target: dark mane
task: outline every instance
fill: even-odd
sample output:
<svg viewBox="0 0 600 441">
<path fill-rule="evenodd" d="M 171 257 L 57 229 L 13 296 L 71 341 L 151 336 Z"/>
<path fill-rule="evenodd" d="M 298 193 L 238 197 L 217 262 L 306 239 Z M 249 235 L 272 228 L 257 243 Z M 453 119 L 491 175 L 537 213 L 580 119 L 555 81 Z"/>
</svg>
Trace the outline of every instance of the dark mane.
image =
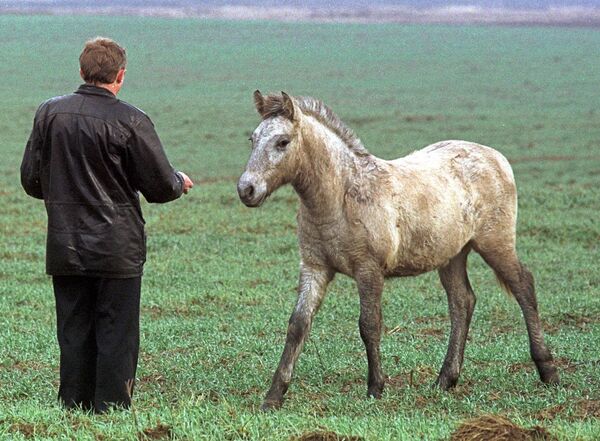
<svg viewBox="0 0 600 441">
<path fill-rule="evenodd" d="M 359 156 L 367 156 L 369 153 L 355 133 L 325 104 L 321 101 L 312 97 L 292 97 L 296 105 L 303 113 L 314 117 L 321 123 L 334 132 L 348 147 L 352 152 Z M 263 119 L 279 116 L 287 116 L 287 110 L 284 105 L 283 95 L 278 94 L 271 94 L 264 97 L 264 104 L 261 112 Z"/>
</svg>

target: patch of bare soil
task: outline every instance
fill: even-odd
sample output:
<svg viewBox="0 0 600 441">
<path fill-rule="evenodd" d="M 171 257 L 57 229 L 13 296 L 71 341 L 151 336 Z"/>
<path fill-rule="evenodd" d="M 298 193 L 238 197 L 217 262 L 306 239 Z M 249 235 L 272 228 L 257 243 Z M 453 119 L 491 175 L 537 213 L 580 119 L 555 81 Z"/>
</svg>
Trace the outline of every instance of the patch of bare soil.
<svg viewBox="0 0 600 441">
<path fill-rule="evenodd" d="M 600 418 L 600 401 L 589 399 L 581 399 L 574 404 L 574 406 L 567 406 L 564 404 L 559 404 L 545 408 L 533 414 L 532 417 L 538 419 L 551 421 L 559 417 L 571 421 L 577 421 Z M 575 409 L 570 412 L 570 408 Z"/>
<path fill-rule="evenodd" d="M 406 327 L 399 325 L 392 328 L 385 327 L 384 330 L 385 334 L 388 335 L 392 335 L 398 333 L 403 333 L 408 331 Z"/>
<path fill-rule="evenodd" d="M 16 433 L 20 433 L 24 438 L 29 439 L 36 439 L 41 436 L 47 436 L 47 426 L 43 425 L 35 425 L 31 423 L 25 422 L 18 422 L 12 424 L 9 428 L 9 432 Z"/>
<path fill-rule="evenodd" d="M 374 116 L 361 116 L 363 117 L 347 118 L 348 124 L 352 125 L 353 126 L 362 127 L 371 123 L 383 121 L 385 118 Z"/>
<path fill-rule="evenodd" d="M 575 419 L 581 420 L 593 418 L 600 418 L 600 401 L 596 400 L 582 399 L 577 403 L 576 410 L 574 414 Z"/>
<path fill-rule="evenodd" d="M 160 423 L 155 427 L 151 428 L 147 428 L 142 431 L 143 435 L 139 438 L 142 439 L 158 440 L 165 439 L 171 439 L 173 434 L 170 426 Z"/>
<path fill-rule="evenodd" d="M 436 121 L 440 121 L 444 119 L 444 117 L 439 115 L 403 115 L 402 118 L 405 122 L 412 123 L 429 122 Z"/>
<path fill-rule="evenodd" d="M 555 366 L 558 368 L 560 374 L 562 372 L 573 373 L 578 369 L 581 364 L 573 361 L 565 357 L 555 358 L 554 361 Z M 515 373 L 520 371 L 531 372 L 535 370 L 535 366 L 533 361 L 527 361 L 525 362 L 518 362 L 508 366 L 507 371 L 510 373 Z"/>
<path fill-rule="evenodd" d="M 486 415 L 463 422 L 451 435 L 450 441 L 483 441 L 487 440 L 504 441 L 554 441 L 558 439 L 552 435 L 544 428 L 539 426 L 529 429 L 524 428 L 499 415 Z"/>
<path fill-rule="evenodd" d="M 565 413 L 565 404 L 559 404 L 557 405 L 551 406 L 543 409 L 533 414 L 533 418 L 546 421 L 552 421 L 557 417 Z"/>
<path fill-rule="evenodd" d="M 33 424 L 27 423 L 14 423 L 16 424 L 11 425 L 10 430 L 13 432 L 18 432 L 22 434 L 25 438 L 29 439 L 34 437 L 35 433 L 35 427 Z"/>
<path fill-rule="evenodd" d="M 140 384 L 144 384 L 144 383 L 157 385 L 164 386 L 166 383 L 166 379 L 164 376 L 157 373 L 153 373 L 153 374 L 146 375 L 141 377 L 139 381 Z"/>
<path fill-rule="evenodd" d="M 596 324 L 600 323 L 600 317 L 582 314 L 563 313 L 548 317 L 543 322 L 543 328 L 545 332 L 552 334 L 558 332 L 564 328 L 576 328 L 580 330 L 588 330 L 590 325 Z"/>
<path fill-rule="evenodd" d="M 341 392 L 345 394 L 358 385 L 363 385 L 364 383 L 366 388 L 366 383 L 364 378 L 355 378 L 345 381 L 340 390 Z"/>
<path fill-rule="evenodd" d="M 256 386 L 254 386 L 244 390 L 232 390 L 231 393 L 234 394 L 244 397 L 249 397 L 253 398 L 260 395 L 262 393 L 262 389 Z"/>
<path fill-rule="evenodd" d="M 418 331 L 421 336 L 430 336 L 435 337 L 439 339 L 443 339 L 444 338 L 446 334 L 445 330 L 439 328 L 431 327 L 426 327 L 428 328 L 423 328 Z"/>
<path fill-rule="evenodd" d="M 508 366 L 507 371 L 512 374 L 522 371 L 531 372 L 534 368 L 533 362 L 517 362 L 519 363 L 510 364 L 512 365 Z"/>
<path fill-rule="evenodd" d="M 163 307 L 156 305 L 150 305 L 152 306 L 142 308 L 142 312 L 144 315 L 148 315 L 154 319 L 159 319 L 159 318 L 176 316 L 183 317 L 189 317 L 198 315 L 202 314 L 198 311 L 190 310 L 187 305 L 178 305 L 171 308 Z"/>
<path fill-rule="evenodd" d="M 425 316 L 421 316 L 414 318 L 414 322 L 418 324 L 432 324 L 442 322 L 446 323 L 449 319 L 446 315 L 440 315 Z"/>
<path fill-rule="evenodd" d="M 566 372 L 571 373 L 576 371 L 581 364 L 573 361 L 565 357 L 561 357 L 554 360 L 556 366 L 559 370 L 559 372 Z"/>
<path fill-rule="evenodd" d="M 314 432 L 305 433 L 297 437 L 291 437 L 289 441 L 363 441 L 363 438 L 358 436 L 345 435 L 341 435 L 331 431 L 316 431 Z"/>
<path fill-rule="evenodd" d="M 248 281 L 248 286 L 251 288 L 255 288 L 260 285 L 266 285 L 270 284 L 270 281 L 262 279 L 256 279 L 249 282 Z"/>
<path fill-rule="evenodd" d="M 410 387 L 417 387 L 426 384 L 433 383 L 437 373 L 434 368 L 428 365 L 421 365 L 407 372 L 403 372 L 386 378 L 386 384 L 393 388 Z"/>
</svg>

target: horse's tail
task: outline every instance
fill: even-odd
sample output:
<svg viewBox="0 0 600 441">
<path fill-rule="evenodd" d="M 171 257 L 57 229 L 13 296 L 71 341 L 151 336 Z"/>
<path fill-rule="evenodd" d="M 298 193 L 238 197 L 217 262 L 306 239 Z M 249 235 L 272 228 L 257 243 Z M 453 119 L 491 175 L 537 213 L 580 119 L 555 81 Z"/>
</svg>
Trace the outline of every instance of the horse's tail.
<svg viewBox="0 0 600 441">
<path fill-rule="evenodd" d="M 510 296 L 514 296 L 508 284 L 501 276 L 498 272 L 494 271 L 497 281 L 500 286 L 505 293 Z"/>
<path fill-rule="evenodd" d="M 512 276 L 515 277 L 519 284 L 524 286 L 526 290 L 533 293 L 535 292 L 533 276 L 526 266 L 519 261 L 518 262 L 518 267 L 517 272 Z M 510 286 L 509 281 L 498 272 L 494 270 L 498 282 L 505 292 L 510 295 L 514 297 L 514 294 Z"/>
</svg>

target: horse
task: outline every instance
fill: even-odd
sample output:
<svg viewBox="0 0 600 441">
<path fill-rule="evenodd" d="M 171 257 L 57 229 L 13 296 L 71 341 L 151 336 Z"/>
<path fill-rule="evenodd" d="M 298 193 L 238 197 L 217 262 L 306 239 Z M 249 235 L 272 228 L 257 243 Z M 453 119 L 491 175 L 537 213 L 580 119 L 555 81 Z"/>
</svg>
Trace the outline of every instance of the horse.
<svg viewBox="0 0 600 441">
<path fill-rule="evenodd" d="M 451 140 L 436 143 L 398 159 L 387 161 L 370 154 L 356 134 L 324 103 L 312 97 L 291 97 L 285 93 L 263 96 L 258 90 L 254 92 L 254 104 L 262 120 L 250 137 L 252 152 L 236 187 L 240 198 L 247 207 L 258 207 L 279 187 L 291 183 L 300 200 L 297 218 L 299 247 L 301 260 L 297 302 L 289 320 L 284 349 L 261 408 L 267 410 L 280 408 L 291 381 L 294 367 L 329 284 L 337 272 L 356 280 L 360 302 L 359 330 L 366 349 L 368 365 L 367 396 L 381 398 L 385 380 L 381 365 L 380 344 L 382 329 L 381 297 L 385 278 L 412 276 L 436 270 L 447 295 L 450 320 L 450 332 L 447 353 L 434 385 L 446 391 L 456 385 L 462 368 L 465 344 L 476 299 L 467 274 L 467 257 L 471 251 L 477 252 L 494 271 L 499 282 L 518 302 L 525 320 L 532 358 L 543 384 L 559 384 L 559 375 L 544 340 L 537 304 L 532 273 L 519 260 L 516 250 L 517 191 L 511 166 L 504 156 L 492 148 L 467 141 Z"/>
</svg>

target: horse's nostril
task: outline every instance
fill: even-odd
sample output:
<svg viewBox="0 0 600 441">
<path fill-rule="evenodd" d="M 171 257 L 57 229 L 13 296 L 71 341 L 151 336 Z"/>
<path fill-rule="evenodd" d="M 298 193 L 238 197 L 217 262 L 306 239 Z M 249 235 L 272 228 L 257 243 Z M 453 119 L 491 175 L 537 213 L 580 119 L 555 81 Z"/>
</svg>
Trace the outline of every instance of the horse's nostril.
<svg viewBox="0 0 600 441">
<path fill-rule="evenodd" d="M 255 186 L 247 182 L 241 182 L 238 186 L 238 191 L 239 195 L 242 200 L 247 200 L 251 199 L 254 196 L 255 192 Z"/>
</svg>

